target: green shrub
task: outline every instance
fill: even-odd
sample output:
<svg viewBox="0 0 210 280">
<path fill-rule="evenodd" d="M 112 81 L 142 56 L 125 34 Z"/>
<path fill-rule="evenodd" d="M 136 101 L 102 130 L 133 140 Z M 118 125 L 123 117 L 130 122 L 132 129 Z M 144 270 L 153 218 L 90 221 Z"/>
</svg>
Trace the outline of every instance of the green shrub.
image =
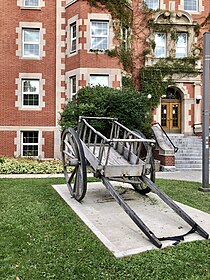
<svg viewBox="0 0 210 280">
<path fill-rule="evenodd" d="M 67 103 L 61 115 L 60 124 L 63 128 L 68 127 L 76 127 L 80 115 L 87 116 L 94 116 L 101 117 L 99 116 L 113 117 L 118 118 L 119 122 L 131 129 L 138 129 L 148 136 L 150 135 L 151 129 L 151 123 L 152 119 L 151 112 L 151 100 L 147 98 L 147 96 L 141 94 L 136 90 L 132 88 L 125 87 L 121 90 L 117 90 L 112 88 L 106 87 L 97 86 L 93 87 L 86 87 L 79 90 L 77 94 L 77 98 Z M 100 122 L 95 122 L 94 127 L 100 130 L 104 134 L 106 135 L 106 126 L 101 127 Z"/>
<path fill-rule="evenodd" d="M 28 158 L 14 158 L 0 157 L 0 174 L 51 174 L 62 173 L 62 165 L 60 160 L 56 160 L 42 161 L 34 159 Z"/>
</svg>

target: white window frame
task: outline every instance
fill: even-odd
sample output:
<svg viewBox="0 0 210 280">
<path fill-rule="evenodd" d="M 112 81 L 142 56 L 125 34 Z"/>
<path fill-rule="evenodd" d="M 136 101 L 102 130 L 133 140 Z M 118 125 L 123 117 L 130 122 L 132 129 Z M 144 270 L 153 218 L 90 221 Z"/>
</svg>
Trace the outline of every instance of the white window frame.
<svg viewBox="0 0 210 280">
<path fill-rule="evenodd" d="M 109 75 L 103 74 L 90 74 L 90 86 L 107 86 L 108 88 L 109 84 Z M 105 84 L 98 82 L 93 81 L 93 79 L 102 78 L 102 77 L 105 78 L 107 78 L 107 82 Z"/>
<path fill-rule="evenodd" d="M 28 108 L 33 107 L 31 108 L 36 108 L 40 106 L 40 80 L 38 79 L 22 79 L 21 81 L 22 101 L 22 107 L 24 108 Z M 38 82 L 38 90 L 34 92 L 35 91 L 24 91 L 24 82 L 26 82 L 27 81 L 34 81 Z M 29 105 L 24 104 L 24 97 L 27 95 L 37 95 L 38 97 L 38 104 L 27 104 Z"/>
<path fill-rule="evenodd" d="M 167 55 L 167 50 L 166 46 L 167 40 L 167 34 L 163 32 L 159 32 L 155 33 L 155 44 L 156 44 L 154 52 L 155 54 L 155 58 L 165 58 Z M 156 36 L 158 36 L 158 34 L 161 34 L 165 36 L 163 44 L 159 45 L 158 47 L 157 42 Z M 159 56 L 158 54 L 157 56 L 157 50 L 158 48 L 162 48 L 163 50 L 163 55 Z"/>
<path fill-rule="evenodd" d="M 70 53 L 76 52 L 77 48 L 77 26 L 75 21 L 74 23 L 70 24 Z M 75 37 L 74 34 L 74 27 L 75 29 Z"/>
<path fill-rule="evenodd" d="M 70 98 L 72 101 L 72 98 L 76 95 L 77 91 L 77 82 L 76 75 L 69 77 L 70 91 Z"/>
<path fill-rule="evenodd" d="M 197 12 L 199 7 L 198 4 L 199 6 L 198 0 L 187 0 L 183 0 L 184 8 L 185 11 L 193 12 Z M 190 5 L 192 2 L 193 1 L 195 1 L 195 6 L 196 6 L 194 10 L 193 7 L 194 4 Z M 190 1 L 191 3 L 188 2 Z"/>
<path fill-rule="evenodd" d="M 183 58 L 188 56 L 188 34 L 185 32 L 181 32 L 177 33 L 176 48 L 176 58 Z M 180 45 L 179 47 L 179 44 L 178 39 L 179 35 L 185 35 L 186 44 L 183 46 Z M 181 56 L 177 56 L 177 50 L 179 49 L 183 49 L 186 50 L 182 53 L 185 55 Z"/>
<path fill-rule="evenodd" d="M 97 50 L 97 49 L 102 50 L 108 49 L 109 43 L 109 21 L 103 20 L 91 20 L 90 23 L 90 49 Z M 106 34 L 92 34 L 93 26 L 94 23 L 105 24 L 106 26 Z M 106 46 L 101 48 L 102 47 L 95 47 L 98 45 L 94 46 L 93 41 L 94 38 L 102 38 L 106 39 Z"/>
<path fill-rule="evenodd" d="M 155 10 L 160 8 L 160 0 L 144 0 L 145 3 L 149 9 L 151 9 Z"/>
<path fill-rule="evenodd" d="M 22 53 L 23 57 L 36 57 L 36 58 L 40 57 L 40 30 L 39 28 L 22 28 Z M 30 30 L 37 31 L 39 34 L 39 41 L 37 42 L 33 41 L 35 42 L 31 41 L 33 42 L 28 41 L 28 42 L 24 40 L 25 35 L 24 37 L 24 35 L 25 31 L 29 31 Z M 26 44 L 31 45 L 38 45 L 38 54 L 36 55 L 37 54 L 26 55 L 25 52 L 25 46 Z"/>
<path fill-rule="evenodd" d="M 29 5 L 31 4 L 27 5 L 26 2 L 29 1 L 30 4 L 30 0 L 24 0 L 23 1 L 23 6 L 28 8 L 28 7 L 32 8 L 30 7 L 35 8 L 40 7 L 40 0 L 37 0 L 37 5 Z M 32 0 L 32 1 L 33 1 L 34 0 Z"/>
<path fill-rule="evenodd" d="M 21 131 L 21 156 L 24 157 L 38 157 L 39 153 L 39 131 Z M 24 142 L 24 133 L 37 133 L 37 142 Z M 24 155 L 24 146 L 33 146 L 38 148 L 36 149 L 37 153 L 36 155 L 32 155 L 28 154 L 29 155 Z"/>
</svg>

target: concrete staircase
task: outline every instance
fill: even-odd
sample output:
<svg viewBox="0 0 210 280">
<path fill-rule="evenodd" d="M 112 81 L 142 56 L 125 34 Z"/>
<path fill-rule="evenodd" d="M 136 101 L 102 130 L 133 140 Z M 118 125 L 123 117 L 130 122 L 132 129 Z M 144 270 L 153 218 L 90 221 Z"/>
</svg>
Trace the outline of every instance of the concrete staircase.
<svg viewBox="0 0 210 280">
<path fill-rule="evenodd" d="M 201 170 L 202 166 L 202 138 L 199 136 L 185 136 L 182 134 L 168 134 L 169 137 L 176 147 L 180 148 L 179 149 L 177 153 L 175 153 L 175 160 L 176 170 Z"/>
</svg>

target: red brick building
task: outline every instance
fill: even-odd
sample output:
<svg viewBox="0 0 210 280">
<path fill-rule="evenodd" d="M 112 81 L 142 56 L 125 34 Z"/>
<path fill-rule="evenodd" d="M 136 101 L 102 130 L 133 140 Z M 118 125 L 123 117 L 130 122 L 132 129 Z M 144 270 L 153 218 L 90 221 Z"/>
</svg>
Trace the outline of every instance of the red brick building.
<svg viewBox="0 0 210 280">
<path fill-rule="evenodd" d="M 12 1 L 4 0 L 0 5 L 2 13 L 1 28 L 2 39 L 0 43 L 1 54 L 0 59 L 1 82 L 0 97 L 0 155 L 14 156 L 18 157 L 31 155 L 43 158 L 60 158 L 60 128 L 58 124 L 59 115 L 67 99 L 72 98 L 78 89 L 89 84 L 100 84 L 120 89 L 121 84 L 122 68 L 117 58 L 108 56 L 103 50 L 112 49 L 118 44 L 114 36 L 113 21 L 109 12 L 88 6 L 88 1 L 78 0 L 16 0 Z M 137 58 L 142 52 L 144 47 L 139 37 L 134 35 L 145 31 L 138 25 L 142 12 L 142 1 L 133 0 L 131 7 L 133 11 L 134 24 L 133 35 L 133 52 L 136 57 L 134 69 L 138 72 L 142 64 L 153 65 L 158 59 L 171 55 L 172 49 L 174 56 L 183 57 L 194 55 L 200 56 L 200 49 L 203 29 L 201 33 L 197 36 L 194 28 L 197 23 L 202 23 L 210 11 L 210 5 L 209 0 L 145 0 L 146 4 L 153 9 L 159 9 L 153 16 L 155 22 L 162 24 L 170 24 L 177 30 L 178 38 L 175 43 L 171 41 L 170 34 L 162 31 L 148 32 L 148 38 L 155 41 L 156 47 L 141 60 Z M 168 132 L 192 134 L 192 124 L 201 122 L 201 102 L 197 104 L 196 99 L 201 98 L 201 75 L 194 77 L 185 78 L 177 80 L 176 88 L 171 88 L 167 93 L 163 93 L 162 103 L 157 109 L 154 116 L 154 120 L 162 123 Z M 197 60 L 196 68 L 201 68 L 201 60 Z M 176 94 L 176 98 L 169 99 L 169 94 Z"/>
</svg>

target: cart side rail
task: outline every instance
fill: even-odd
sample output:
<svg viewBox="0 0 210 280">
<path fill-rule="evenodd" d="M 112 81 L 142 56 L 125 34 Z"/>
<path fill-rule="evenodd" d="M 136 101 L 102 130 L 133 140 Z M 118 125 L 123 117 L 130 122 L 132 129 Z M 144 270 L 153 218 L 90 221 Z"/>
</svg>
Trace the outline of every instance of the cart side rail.
<svg viewBox="0 0 210 280">
<path fill-rule="evenodd" d="M 145 142 L 149 144 L 150 149 L 148 149 L 144 155 L 144 160 L 146 159 L 145 163 L 147 164 L 151 155 L 151 147 L 155 142 L 155 140 L 142 138 L 141 136 L 118 122 L 115 118 L 111 118 L 101 117 L 103 118 L 95 117 L 80 117 L 78 128 L 78 134 L 84 145 L 88 146 L 87 147 L 86 151 L 91 150 L 91 160 L 93 154 L 98 161 L 98 165 L 102 165 L 106 166 L 109 162 L 110 158 L 110 150 L 113 149 L 117 151 L 119 155 L 124 157 L 129 163 L 133 165 L 142 163 L 142 150 L 144 149 L 144 145 L 141 145 Z M 88 119 L 95 120 L 111 121 L 110 138 L 105 137 L 102 133 L 97 130 L 87 121 Z M 87 160 L 90 161 L 88 157 L 89 157 L 89 153 L 87 153 Z"/>
</svg>

